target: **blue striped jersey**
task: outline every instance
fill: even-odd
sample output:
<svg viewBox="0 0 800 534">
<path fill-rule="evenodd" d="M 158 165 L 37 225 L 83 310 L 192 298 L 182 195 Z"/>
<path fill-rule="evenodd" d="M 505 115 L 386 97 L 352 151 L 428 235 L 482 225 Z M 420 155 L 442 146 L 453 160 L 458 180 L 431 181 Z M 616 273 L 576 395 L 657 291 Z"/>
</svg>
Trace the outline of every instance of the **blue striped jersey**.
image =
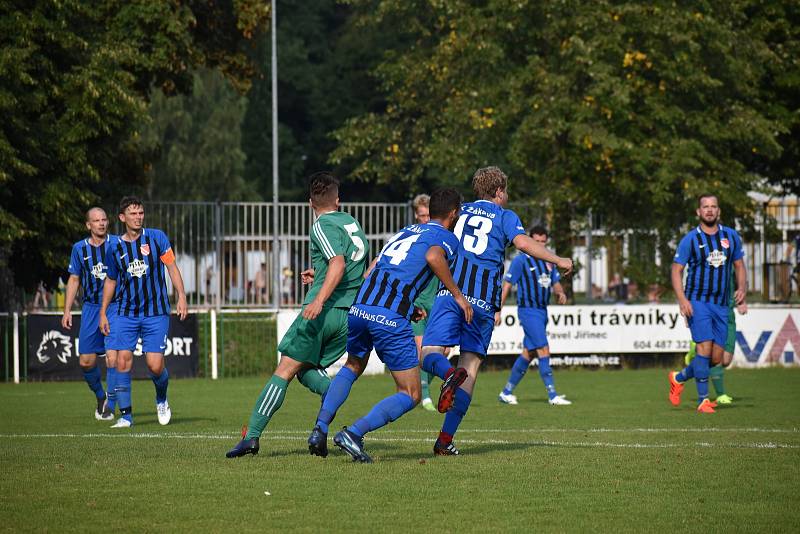
<svg viewBox="0 0 800 534">
<path fill-rule="evenodd" d="M 102 303 L 103 284 L 107 275 L 108 265 L 106 258 L 108 250 L 114 247 L 119 240 L 119 236 L 107 235 L 105 241 L 99 246 L 92 245 L 88 238 L 77 242 L 73 245 L 68 270 L 70 274 L 78 277 L 83 291 L 83 302 L 98 305 Z"/>
<path fill-rule="evenodd" d="M 485 199 L 463 204 L 458 222 L 454 231 L 460 242 L 457 257 L 451 268 L 455 282 L 465 295 L 486 303 L 495 309 L 500 307 L 500 288 L 504 269 L 505 249 L 516 236 L 526 234 L 518 215 Z"/>
<path fill-rule="evenodd" d="M 413 312 L 413 303 L 419 294 L 431 281 L 435 276 L 427 262 L 426 255 L 429 249 L 434 246 L 440 246 L 445 252 L 446 260 L 451 263 L 458 249 L 459 242 L 454 234 L 436 222 L 417 224 L 406 227 L 392 237 L 383 248 L 373 269 L 361 287 L 353 303 L 371 306 L 380 306 L 394 311 L 402 317 L 409 318 Z"/>
<path fill-rule="evenodd" d="M 718 224 L 718 232 L 713 235 L 706 234 L 699 226 L 688 233 L 680 242 L 674 257 L 674 263 L 687 266 L 687 272 L 684 290 L 687 299 L 712 303 L 720 305 L 727 305 L 732 291 L 730 282 L 733 262 L 744 258 L 743 244 L 739 235 L 734 229 Z"/>
<path fill-rule="evenodd" d="M 554 265 L 521 252 L 512 260 L 509 270 L 504 276 L 504 280 L 517 286 L 517 307 L 525 307 L 546 308 L 550 300 L 552 286 L 560 281 L 560 275 L 558 270 Z"/>
<path fill-rule="evenodd" d="M 117 308 L 118 314 L 130 317 L 146 317 L 170 314 L 170 306 L 166 283 L 165 265 L 174 263 L 175 257 L 168 238 L 160 229 L 145 228 L 137 240 L 130 242 L 121 237 L 116 246 L 109 249 L 108 262 L 108 277 L 117 281 L 119 294 Z"/>
</svg>

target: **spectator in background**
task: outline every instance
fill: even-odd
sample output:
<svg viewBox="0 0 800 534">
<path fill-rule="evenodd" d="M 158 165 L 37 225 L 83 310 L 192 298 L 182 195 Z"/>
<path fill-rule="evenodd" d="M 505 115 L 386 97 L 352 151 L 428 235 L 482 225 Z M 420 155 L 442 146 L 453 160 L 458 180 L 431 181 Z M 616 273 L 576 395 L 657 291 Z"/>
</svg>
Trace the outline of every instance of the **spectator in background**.
<svg viewBox="0 0 800 534">
<path fill-rule="evenodd" d="M 660 298 L 664 292 L 664 288 L 658 284 L 651 284 L 649 287 L 647 296 L 648 298 L 648 302 L 651 303 L 656 304 L 660 303 Z"/>
<path fill-rule="evenodd" d="M 790 277 L 793 279 L 798 288 L 798 294 L 800 294 L 800 233 L 798 233 L 790 242 L 786 249 L 785 258 L 784 256 L 785 261 L 790 263 L 793 267 Z M 791 297 L 791 286 L 789 289 L 789 297 Z"/>
<path fill-rule="evenodd" d="M 609 299 L 618 302 L 626 303 L 628 299 L 628 284 L 623 280 L 617 271 L 609 283 L 608 290 Z"/>
<path fill-rule="evenodd" d="M 40 280 L 36 290 L 34 299 L 33 304 L 33 309 L 45 309 L 49 307 L 49 302 L 48 293 L 45 287 L 44 282 Z"/>
<path fill-rule="evenodd" d="M 293 272 L 288 266 L 283 268 L 282 272 L 281 289 L 282 304 L 287 305 L 293 304 Z"/>
<path fill-rule="evenodd" d="M 267 278 L 266 263 L 262 262 L 259 270 L 256 274 L 253 283 L 255 290 L 255 295 L 256 303 L 259 304 L 266 302 L 267 290 Z"/>
<path fill-rule="evenodd" d="M 211 291 L 212 287 L 212 283 L 214 272 L 213 268 L 210 264 L 205 271 L 206 304 L 212 303 L 212 293 Z"/>
</svg>

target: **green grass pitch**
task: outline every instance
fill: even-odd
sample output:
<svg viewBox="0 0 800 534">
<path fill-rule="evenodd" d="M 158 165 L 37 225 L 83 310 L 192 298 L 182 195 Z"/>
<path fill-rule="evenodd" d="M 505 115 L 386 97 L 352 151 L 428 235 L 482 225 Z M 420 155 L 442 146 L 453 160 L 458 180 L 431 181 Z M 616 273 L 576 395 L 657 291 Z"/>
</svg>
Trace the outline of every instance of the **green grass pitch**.
<svg viewBox="0 0 800 534">
<path fill-rule="evenodd" d="M 556 386 L 575 403 L 568 407 L 548 406 L 538 374 L 532 369 L 517 389 L 519 406 L 500 405 L 495 399 L 508 373 L 487 371 L 479 377 L 475 398 L 455 441 L 463 454 L 459 457 L 433 457 L 430 450 L 443 416 L 417 408 L 395 423 L 368 436 L 365 446 L 376 462 L 371 465 L 356 464 L 332 445 L 328 459 L 309 456 L 305 442 L 318 407 L 318 399 L 297 383 L 291 385 L 285 402 L 262 438 L 259 456 L 230 460 L 223 455 L 235 442 L 265 379 L 173 380 L 169 391 L 174 421 L 164 428 L 157 423 L 151 382 L 134 382 L 135 427 L 119 431 L 93 419 L 92 395 L 84 383 L 0 384 L 0 531 L 245 531 L 323 531 L 565 532 L 583 531 L 756 532 L 797 532 L 800 528 L 800 371 L 784 369 L 728 371 L 726 386 L 736 402 L 712 415 L 694 414 L 694 384 L 688 384 L 681 408 L 668 405 L 666 371 L 556 371 Z M 389 376 L 359 379 L 333 426 L 348 424 L 394 390 Z"/>
</svg>

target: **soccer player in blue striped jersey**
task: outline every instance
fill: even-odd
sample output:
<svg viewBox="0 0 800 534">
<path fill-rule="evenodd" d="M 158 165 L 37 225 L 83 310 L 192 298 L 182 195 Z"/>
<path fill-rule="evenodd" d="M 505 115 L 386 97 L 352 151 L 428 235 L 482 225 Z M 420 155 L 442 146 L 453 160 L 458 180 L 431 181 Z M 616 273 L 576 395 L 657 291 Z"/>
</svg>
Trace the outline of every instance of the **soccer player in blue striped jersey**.
<svg viewBox="0 0 800 534">
<path fill-rule="evenodd" d="M 421 396 L 419 357 L 410 321 L 419 318 L 420 310 L 412 306 L 419 293 L 436 277 L 454 296 L 454 300 L 468 323 L 471 319 L 472 309 L 456 285 L 449 268 L 458 248 L 458 241 L 451 231 L 458 217 L 462 199 L 455 189 L 439 189 L 432 194 L 429 202 L 430 222 L 408 226 L 395 235 L 386 243 L 354 300 L 348 315 L 347 362 L 333 380 L 324 399 L 314 428 L 308 440 L 311 454 L 326 457 L 328 427 L 340 406 L 344 403 L 354 382 L 364 371 L 373 348 L 393 375 L 397 392 L 376 404 L 369 413 L 335 435 L 334 443 L 350 455 L 354 461 L 370 463 L 371 459 L 362 446 L 364 435 L 396 420 L 419 403 Z"/>
<path fill-rule="evenodd" d="M 550 405 L 568 405 L 572 403 L 562 395 L 557 395 L 550 365 L 550 354 L 546 331 L 548 320 L 547 310 L 552 290 L 560 304 L 566 304 L 567 298 L 561 285 L 559 272 L 553 265 L 524 253 L 520 253 L 515 256 L 508 271 L 504 277 L 501 299 L 501 308 L 513 286 L 517 285 L 517 295 L 518 317 L 524 332 L 523 350 L 514 363 L 507 383 L 497 399 L 502 403 L 515 405 L 519 402 L 513 393 L 514 389 L 526 373 L 531 362 L 533 351 L 537 355 L 539 373 L 547 392 Z M 534 226 L 529 235 L 538 243 L 546 245 L 548 238 L 547 230 L 541 226 Z M 500 325 L 500 310 L 495 313 L 495 325 Z"/>
<path fill-rule="evenodd" d="M 138 338 L 142 338 L 142 348 L 156 391 L 156 405 L 159 424 L 165 425 L 169 423 L 171 416 L 167 393 L 169 375 L 163 361 L 169 325 L 170 306 L 165 274 L 166 270 L 178 295 L 176 310 L 180 319 L 185 320 L 187 313 L 187 303 L 181 274 L 175 262 L 175 254 L 167 237 L 160 229 L 144 228 L 144 205 L 138 198 L 129 196 L 122 199 L 119 206 L 119 220 L 125 224 L 126 231 L 107 255 L 108 268 L 100 314 L 100 327 L 104 334 L 112 336 L 112 349 L 117 350 L 117 400 L 121 415 L 113 428 L 131 427 L 133 423 L 130 388 L 133 357 Z M 113 323 L 116 332 L 111 332 L 108 313 L 117 315 Z M 119 298 L 110 308 L 119 283 Z"/>
<path fill-rule="evenodd" d="M 107 233 L 108 221 L 105 211 L 97 206 L 86 211 L 85 223 L 90 236 L 73 244 L 68 271 L 70 275 L 67 283 L 65 303 L 61 324 L 64 329 L 70 330 L 72 326 L 72 315 L 71 310 L 79 289 L 83 287 L 82 310 L 79 337 L 79 362 L 85 379 L 89 387 L 95 395 L 97 404 L 94 416 L 98 420 L 112 420 L 114 416 L 114 381 L 116 357 L 116 351 L 106 350 L 103 335 L 99 328 L 99 315 L 102 298 L 103 285 L 108 269 L 106 259 L 107 250 L 116 244 L 118 237 Z M 103 390 L 101 373 L 97 366 L 97 355 L 106 353 L 107 379 L 107 393 Z"/>
<path fill-rule="evenodd" d="M 744 304 L 746 296 L 746 270 L 743 259 L 744 253 L 741 238 L 734 229 L 719 224 L 720 210 L 717 195 L 705 194 L 699 197 L 697 213 L 701 223 L 682 239 L 675 254 L 671 274 L 672 285 L 678 300 L 680 312 L 687 320 L 696 348 L 696 356 L 683 371 L 669 373 L 670 390 L 669 397 L 671 404 L 678 406 L 684 383 L 691 378 L 695 378 L 698 394 L 697 412 L 702 413 L 714 413 L 714 404 L 708 398 L 708 383 L 710 363 L 719 364 L 722 360 L 727 336 L 729 311 L 728 304 L 731 291 L 738 306 Z M 732 268 L 735 270 L 736 290 L 730 285 Z M 685 287 L 683 283 L 684 266 L 688 266 Z"/>
<path fill-rule="evenodd" d="M 470 404 L 478 369 L 487 352 L 494 324 L 494 315 L 500 304 L 505 248 L 510 244 L 534 257 L 553 263 L 568 272 L 572 270 L 572 260 L 556 255 L 527 235 L 518 216 L 513 211 L 504 209 L 508 199 L 506 175 L 497 166 L 478 169 L 473 177 L 473 188 L 478 200 L 463 205 L 455 233 L 460 242 L 456 261 L 451 264 L 451 271 L 458 286 L 474 309 L 473 321 L 467 323 L 461 310 L 448 289 L 440 290 L 435 300 L 423 339 L 422 368 L 444 379 L 437 408 L 442 413 L 447 412 L 443 426 L 434 447 L 435 455 L 454 455 L 459 453 L 452 442 L 453 437 Z M 445 348 L 460 345 L 458 367 L 454 368 L 443 354 Z"/>
</svg>

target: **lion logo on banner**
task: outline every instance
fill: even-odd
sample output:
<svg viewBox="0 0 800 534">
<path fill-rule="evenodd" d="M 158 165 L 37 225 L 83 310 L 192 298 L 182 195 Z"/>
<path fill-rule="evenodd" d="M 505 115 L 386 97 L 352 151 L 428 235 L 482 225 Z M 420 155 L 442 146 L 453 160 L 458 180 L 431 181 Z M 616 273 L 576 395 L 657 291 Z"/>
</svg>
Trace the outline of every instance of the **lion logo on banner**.
<svg viewBox="0 0 800 534">
<path fill-rule="evenodd" d="M 37 359 L 43 364 L 49 361 L 51 358 L 56 357 L 61 363 L 66 364 L 68 359 L 72 356 L 72 345 L 70 337 L 63 334 L 56 330 L 51 330 L 44 333 L 42 339 L 36 352 Z"/>
</svg>

